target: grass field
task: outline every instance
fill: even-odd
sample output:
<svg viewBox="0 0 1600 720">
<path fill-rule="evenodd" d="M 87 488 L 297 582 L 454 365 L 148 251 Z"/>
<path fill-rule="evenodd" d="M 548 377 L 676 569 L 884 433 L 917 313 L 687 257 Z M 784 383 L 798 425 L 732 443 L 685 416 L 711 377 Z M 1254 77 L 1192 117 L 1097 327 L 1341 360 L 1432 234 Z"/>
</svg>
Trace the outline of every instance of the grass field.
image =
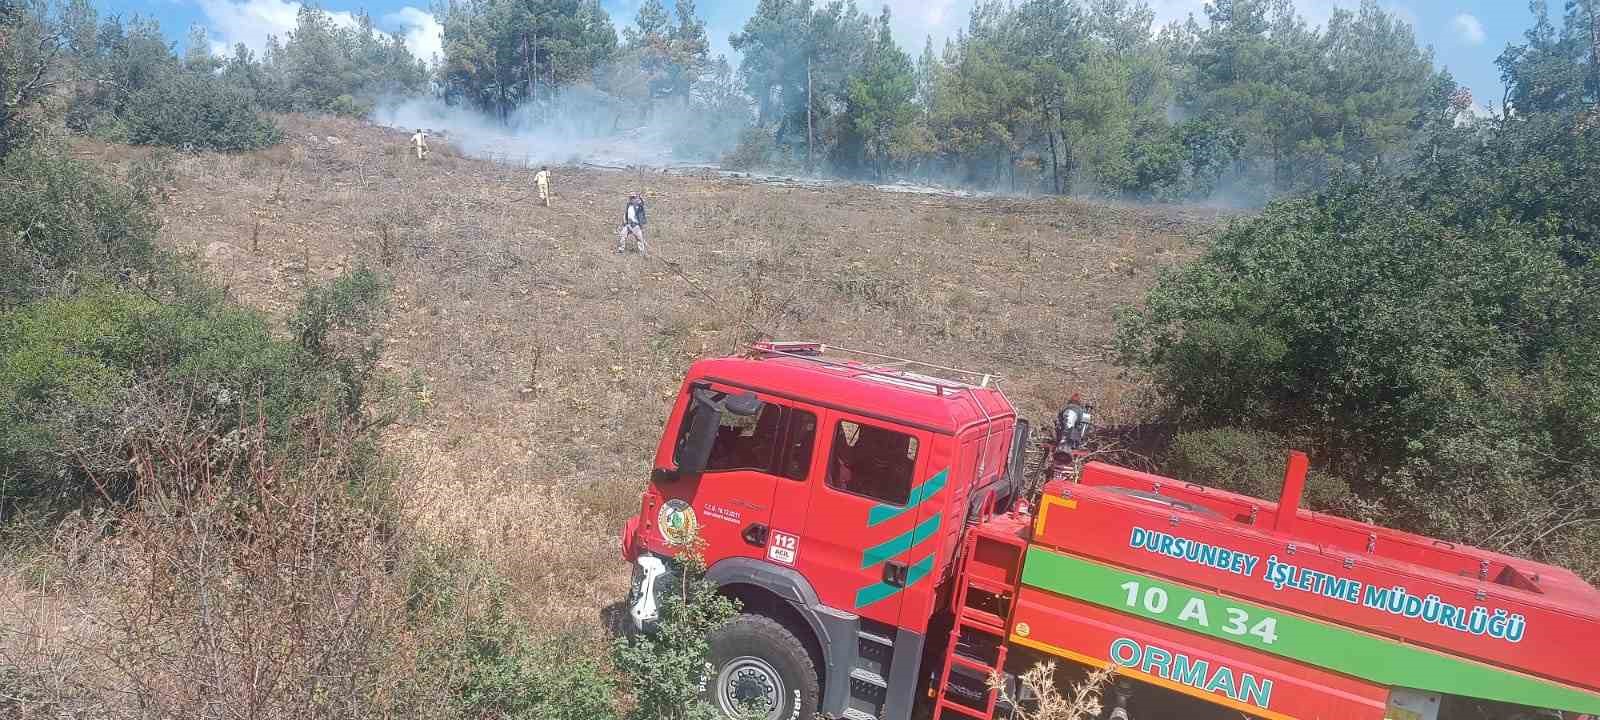
<svg viewBox="0 0 1600 720">
<path fill-rule="evenodd" d="M 624 592 L 627 568 L 619 558 L 618 530 L 637 502 L 664 415 L 684 370 L 694 358 L 730 352 L 756 338 L 811 339 L 994 372 L 1025 414 L 1044 424 L 1074 389 L 1099 401 L 1103 417 L 1132 418 L 1137 411 L 1108 357 L 1115 312 L 1138 299 L 1158 271 L 1192 256 L 1218 216 L 1207 210 L 1099 205 L 1060 199 L 968 198 L 887 193 L 860 187 L 795 188 L 703 175 L 556 167 L 552 209 L 535 203 L 531 170 L 466 159 L 443 146 L 424 163 L 407 154 L 404 134 L 349 121 L 288 117 L 284 145 L 250 155 L 173 155 L 173 190 L 162 206 L 166 244 L 199 254 L 219 281 L 244 302 L 281 317 L 306 285 L 361 265 L 384 269 L 395 283 L 383 368 L 423 379 L 426 414 L 388 436 L 389 452 L 400 464 L 408 513 L 440 534 L 468 538 L 517 589 L 520 614 L 538 626 L 599 628 L 598 610 Z M 628 192 L 644 193 L 650 208 L 650 255 L 612 254 L 622 206 Z M 77 155 L 123 165 L 146 150 L 79 144 Z"/>
</svg>

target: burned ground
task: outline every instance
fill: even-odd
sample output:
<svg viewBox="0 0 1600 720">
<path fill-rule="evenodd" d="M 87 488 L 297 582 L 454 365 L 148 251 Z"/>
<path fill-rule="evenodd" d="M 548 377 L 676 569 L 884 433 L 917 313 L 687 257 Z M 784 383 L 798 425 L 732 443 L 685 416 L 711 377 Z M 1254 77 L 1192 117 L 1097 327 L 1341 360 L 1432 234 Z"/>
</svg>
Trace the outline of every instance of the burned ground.
<svg viewBox="0 0 1600 720">
<path fill-rule="evenodd" d="M 627 569 L 619 560 L 618 529 L 635 506 L 666 409 L 688 364 L 697 357 L 726 353 L 757 337 L 816 340 L 994 372 L 1027 415 L 1043 423 L 1073 389 L 1098 398 L 1106 415 L 1125 415 L 1128 387 L 1108 361 L 1115 312 L 1138 299 L 1159 271 L 1192 256 L 1217 214 L 1204 210 L 1124 207 L 1055 199 L 969 198 L 887 193 L 860 187 L 781 187 L 731 177 L 554 167 L 554 207 L 536 204 L 531 170 L 464 158 L 444 147 L 423 163 L 408 155 L 403 134 L 348 121 L 288 117 L 286 144 L 254 154 L 172 156 L 173 189 L 162 207 L 165 243 L 198 254 L 221 283 L 247 304 L 282 317 L 306 285 L 361 265 L 385 269 L 395 284 L 382 367 L 422 381 L 426 414 L 389 434 L 410 514 L 438 532 L 471 539 L 519 591 L 522 614 L 537 625 L 598 628 L 597 609 L 622 595 Z M 635 190 L 649 201 L 651 255 L 613 255 L 623 199 Z M 77 154 L 124 166 L 147 151 L 85 143 Z"/>
</svg>

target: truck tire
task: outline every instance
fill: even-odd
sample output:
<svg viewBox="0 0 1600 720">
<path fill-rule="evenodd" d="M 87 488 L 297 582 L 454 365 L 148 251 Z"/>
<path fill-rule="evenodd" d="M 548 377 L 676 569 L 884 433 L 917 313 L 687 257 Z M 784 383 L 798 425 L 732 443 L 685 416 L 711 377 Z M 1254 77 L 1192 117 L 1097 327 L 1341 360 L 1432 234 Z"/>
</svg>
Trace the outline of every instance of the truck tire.
<svg viewBox="0 0 1600 720">
<path fill-rule="evenodd" d="M 818 672 L 802 640 L 780 622 L 761 615 L 741 614 L 718 627 L 709 637 L 710 655 L 704 687 L 704 698 L 725 718 L 749 718 L 748 709 L 764 700 L 769 709 L 761 720 L 810 720 L 816 715 L 820 693 Z"/>
</svg>

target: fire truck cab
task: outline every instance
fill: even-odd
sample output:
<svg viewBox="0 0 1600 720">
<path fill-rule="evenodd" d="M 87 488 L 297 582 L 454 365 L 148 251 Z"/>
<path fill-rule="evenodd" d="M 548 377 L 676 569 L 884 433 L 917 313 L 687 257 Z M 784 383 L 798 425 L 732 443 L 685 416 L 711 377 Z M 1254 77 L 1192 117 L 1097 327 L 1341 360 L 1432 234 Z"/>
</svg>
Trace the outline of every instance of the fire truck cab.
<svg viewBox="0 0 1600 720">
<path fill-rule="evenodd" d="M 910 712 L 928 630 L 964 529 L 1010 507 L 1018 487 L 1027 427 L 990 377 L 958 371 L 969 383 L 940 379 L 904 368 L 888 370 L 880 363 L 826 360 L 818 343 L 767 343 L 748 357 L 703 360 L 692 365 L 665 427 L 641 510 L 624 531 L 625 556 L 636 565 L 636 585 L 645 585 L 631 611 L 642 626 L 653 614 L 652 580 L 667 574 L 665 561 L 693 536 L 701 539 L 709 577 L 747 609 L 729 642 L 786 646 L 775 658 L 754 655 L 718 668 L 713 687 L 724 710 L 766 694 L 776 717 L 811 718 L 818 711 L 833 717 L 904 718 Z"/>
</svg>

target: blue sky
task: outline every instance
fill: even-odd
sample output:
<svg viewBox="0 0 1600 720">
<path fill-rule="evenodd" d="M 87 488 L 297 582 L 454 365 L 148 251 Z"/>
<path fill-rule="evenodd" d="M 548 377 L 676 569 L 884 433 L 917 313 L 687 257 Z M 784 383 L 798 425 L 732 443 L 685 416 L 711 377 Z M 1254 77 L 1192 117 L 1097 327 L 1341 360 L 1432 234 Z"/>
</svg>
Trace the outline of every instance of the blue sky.
<svg viewBox="0 0 1600 720">
<path fill-rule="evenodd" d="M 1378 0 L 1382 5 L 1413 24 L 1422 43 L 1434 48 L 1436 63 L 1449 67 L 1459 81 L 1472 89 L 1478 104 L 1496 105 L 1503 89 L 1493 60 L 1509 42 L 1519 42 L 1532 17 L 1524 0 Z M 240 41 L 258 49 L 268 34 L 280 34 L 292 24 L 298 2 L 293 0 L 100 0 L 101 11 L 157 17 L 168 35 L 181 42 L 192 23 L 206 26 L 216 48 L 226 47 Z M 920 51 L 924 38 L 931 35 L 937 44 L 964 25 L 973 0 L 857 0 L 872 12 L 885 3 L 891 8 L 899 40 L 914 55 Z M 365 9 L 386 30 L 405 35 L 413 48 L 426 54 L 437 46 L 437 24 L 427 12 L 427 0 L 322 0 L 323 7 L 337 13 Z M 740 27 L 757 0 L 700 0 L 698 9 L 710 28 L 714 50 L 732 54 L 726 38 Z M 1202 14 L 1205 0 L 1147 0 L 1157 13 L 1157 24 Z M 1335 7 L 1354 8 L 1360 0 L 1295 0 L 1301 14 L 1314 24 L 1324 23 Z M 631 21 L 641 0 L 602 0 L 619 28 Z"/>
</svg>

